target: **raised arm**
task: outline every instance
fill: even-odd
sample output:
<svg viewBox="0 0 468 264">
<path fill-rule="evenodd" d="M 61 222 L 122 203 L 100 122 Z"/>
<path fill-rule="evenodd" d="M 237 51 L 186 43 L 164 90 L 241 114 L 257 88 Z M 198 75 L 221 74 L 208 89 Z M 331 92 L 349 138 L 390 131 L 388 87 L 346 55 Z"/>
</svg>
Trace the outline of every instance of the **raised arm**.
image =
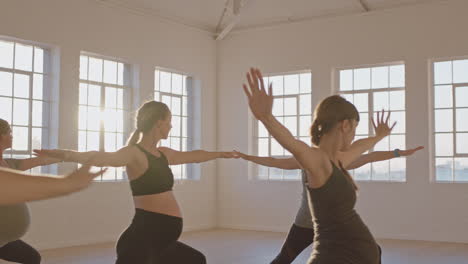
<svg viewBox="0 0 468 264">
<path fill-rule="evenodd" d="M 382 109 L 382 113 L 377 112 L 377 125 L 372 118 L 372 123 L 376 135 L 366 138 L 355 141 L 349 148 L 348 150 L 339 153 L 339 159 L 344 167 L 347 168 L 351 163 L 359 158 L 365 152 L 370 149 L 374 146 L 381 140 L 390 134 L 392 130 L 396 124 L 396 121 L 390 128 L 388 123 L 390 116 L 390 111 L 385 119 L 385 113 Z"/>
<path fill-rule="evenodd" d="M 64 178 L 44 175 L 32 175 L 26 174 L 10 169 L 0 168 L 0 205 L 15 204 L 36 200 L 41 200 L 65 195 L 82 189 L 86 187 L 91 183 L 93 178 L 103 173 L 104 171 L 93 173 L 89 172 L 89 166 L 85 165 L 78 170 L 70 174 Z"/>
<path fill-rule="evenodd" d="M 186 151 L 186 152 L 182 151 L 178 151 L 165 147 L 159 147 L 158 149 L 166 156 L 168 160 L 170 165 L 184 164 L 191 163 L 199 163 L 208 161 L 220 158 L 237 158 L 238 156 L 233 152 L 211 152 L 203 150 Z"/>
<path fill-rule="evenodd" d="M 368 154 L 362 155 L 356 160 L 352 162 L 349 166 L 345 168 L 349 170 L 358 168 L 364 165 L 369 163 L 392 159 L 399 156 L 395 155 L 395 151 L 401 156 L 410 156 L 414 154 L 416 152 L 424 148 L 423 146 L 419 146 L 419 147 L 411 149 L 406 150 L 384 151 L 378 151 L 372 152 Z"/>
<path fill-rule="evenodd" d="M 134 146 L 126 146 L 115 152 L 104 152 L 98 151 L 80 152 L 69 150 L 62 150 L 58 149 L 50 150 L 42 149 L 33 151 L 40 157 L 50 157 L 59 159 L 64 161 L 71 162 L 83 163 L 90 162 L 90 165 L 100 167 L 122 167 L 127 165 L 132 162 L 136 155 L 136 150 Z"/>
<path fill-rule="evenodd" d="M 240 157 L 245 160 L 250 161 L 257 164 L 269 167 L 271 167 L 288 170 L 301 169 L 301 167 L 294 157 L 288 158 L 282 158 L 264 157 L 254 156 L 235 151 L 236 155 Z"/>
</svg>

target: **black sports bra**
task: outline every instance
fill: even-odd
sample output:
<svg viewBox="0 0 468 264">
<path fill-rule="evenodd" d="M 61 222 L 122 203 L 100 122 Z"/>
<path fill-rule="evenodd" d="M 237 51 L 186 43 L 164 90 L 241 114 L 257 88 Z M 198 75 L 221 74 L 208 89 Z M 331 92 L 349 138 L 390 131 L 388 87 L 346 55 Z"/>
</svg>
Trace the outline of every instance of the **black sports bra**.
<svg viewBox="0 0 468 264">
<path fill-rule="evenodd" d="M 157 157 L 150 153 L 140 146 L 141 145 L 135 144 L 146 156 L 148 160 L 148 169 L 139 177 L 135 179 L 130 181 L 130 185 L 133 195 L 134 196 L 138 196 L 155 194 L 162 193 L 167 191 L 171 191 L 174 184 L 174 177 L 169 165 L 168 161 L 165 155 L 160 151 L 161 156 Z"/>
</svg>

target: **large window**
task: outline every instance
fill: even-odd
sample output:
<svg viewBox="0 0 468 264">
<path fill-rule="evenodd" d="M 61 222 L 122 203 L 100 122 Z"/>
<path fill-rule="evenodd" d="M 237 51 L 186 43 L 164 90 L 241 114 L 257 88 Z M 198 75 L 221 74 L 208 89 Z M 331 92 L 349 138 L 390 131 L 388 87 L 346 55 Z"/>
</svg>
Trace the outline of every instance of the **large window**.
<svg viewBox="0 0 468 264">
<path fill-rule="evenodd" d="M 405 135 L 406 131 L 405 120 L 405 66 L 402 64 L 393 64 L 373 67 L 363 67 L 339 70 L 338 79 L 338 93 L 354 104 L 359 111 L 361 120 L 356 131 L 356 139 L 368 137 L 375 134 L 372 127 L 370 117 L 376 117 L 378 111 L 384 110 L 391 111 L 391 122 L 396 121 L 397 124 L 390 135 L 378 143 L 371 151 L 386 151 L 396 149 L 406 149 L 406 144 Z M 402 182 L 406 181 L 406 158 L 401 157 L 394 159 L 368 164 L 351 172 L 356 180 Z"/>
<path fill-rule="evenodd" d="M 19 158 L 30 158 L 33 149 L 37 149 L 48 146 L 49 126 L 49 102 L 48 98 L 50 85 L 49 63 L 50 59 L 49 51 L 42 47 L 35 45 L 31 45 L 24 42 L 4 40 L 0 39 L 0 118 L 7 120 L 12 125 L 13 137 L 13 145 L 11 149 L 6 151 L 6 157 Z M 41 168 L 39 167 L 32 170 L 36 172 L 40 172 Z M 47 172 L 47 168 L 41 171 Z"/>
<path fill-rule="evenodd" d="M 130 66 L 123 62 L 111 59 L 106 59 L 95 55 L 81 54 L 80 59 L 79 109 L 79 140 L 78 138 L 79 151 L 94 151 L 98 150 L 111 152 L 120 149 L 124 144 L 124 129 L 127 121 L 126 117 L 128 112 L 129 100 L 131 93 L 130 80 L 129 76 Z M 123 172 L 123 168 L 108 168 L 107 172 L 96 180 L 122 180 L 124 176 Z"/>
<path fill-rule="evenodd" d="M 312 119 L 312 98 L 311 94 L 312 88 L 312 76 L 310 72 L 297 73 L 282 75 L 273 75 L 264 77 L 265 84 L 272 84 L 274 100 L 273 107 L 273 115 L 298 139 L 302 140 L 311 146 L 309 132 Z M 256 121 L 255 130 L 255 145 L 254 153 L 259 156 L 266 156 L 278 158 L 287 158 L 292 157 L 291 153 L 284 149 L 268 132 L 260 121 Z M 255 173 L 256 177 L 261 180 L 297 180 L 301 178 L 299 170 L 284 170 L 262 166 L 255 166 Z"/>
<path fill-rule="evenodd" d="M 433 128 L 435 148 L 435 180 L 441 182 L 468 182 L 468 59 L 462 60 L 452 60 L 438 61 L 433 63 L 433 103 L 434 113 L 433 118 Z"/>
<path fill-rule="evenodd" d="M 193 120 L 194 122 L 192 107 L 193 101 L 194 103 L 192 84 L 192 78 L 186 75 L 167 70 L 155 69 L 155 83 L 154 96 L 155 100 L 165 103 L 171 111 L 172 115 L 172 125 L 173 127 L 167 140 L 161 141 L 161 145 L 179 151 L 187 151 L 192 149 L 193 138 Z M 192 167 L 186 164 L 176 165 L 171 166 L 175 178 L 179 180 L 195 178 L 191 171 Z"/>
</svg>

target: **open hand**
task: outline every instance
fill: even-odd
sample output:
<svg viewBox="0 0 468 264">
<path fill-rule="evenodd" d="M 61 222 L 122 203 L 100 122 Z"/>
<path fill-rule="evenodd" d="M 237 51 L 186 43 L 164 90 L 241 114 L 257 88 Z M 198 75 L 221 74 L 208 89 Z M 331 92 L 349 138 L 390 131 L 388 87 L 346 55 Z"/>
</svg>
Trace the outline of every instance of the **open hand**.
<svg viewBox="0 0 468 264">
<path fill-rule="evenodd" d="M 273 98 L 272 93 L 272 85 L 270 84 L 268 88 L 268 93 L 265 89 L 263 78 L 261 73 L 259 69 L 250 68 L 252 69 L 246 75 L 248 83 L 248 87 L 245 83 L 243 86 L 244 91 L 247 96 L 250 108 L 254 116 L 259 120 L 263 120 L 268 117 L 272 115 Z"/>
</svg>

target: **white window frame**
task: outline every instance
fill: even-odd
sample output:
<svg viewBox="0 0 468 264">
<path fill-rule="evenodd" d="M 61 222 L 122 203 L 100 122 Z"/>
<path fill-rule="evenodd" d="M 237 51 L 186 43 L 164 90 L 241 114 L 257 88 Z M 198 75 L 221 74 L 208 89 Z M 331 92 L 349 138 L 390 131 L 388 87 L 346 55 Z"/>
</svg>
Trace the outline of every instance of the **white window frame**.
<svg viewBox="0 0 468 264">
<path fill-rule="evenodd" d="M 174 150 L 183 151 L 190 151 L 199 148 L 200 143 L 199 132 L 201 126 L 199 117 L 200 100 L 196 86 L 195 77 L 191 74 L 177 70 L 157 66 L 154 69 L 154 78 L 153 96 L 154 100 L 162 102 L 163 95 L 171 98 L 171 103 L 165 102 L 173 114 L 173 123 L 174 121 L 174 116 L 180 117 L 179 136 L 173 136 L 173 131 L 172 129 L 167 140 L 160 141 L 159 146 L 162 146 L 171 148 L 172 143 L 171 140 L 174 139 L 178 140 L 180 148 Z M 177 182 L 190 181 L 199 181 L 201 168 L 199 164 L 182 164 L 178 165 L 171 165 L 170 167 L 174 174 L 174 178 Z M 171 75 L 171 82 L 170 92 L 161 91 L 161 84 L 160 71 Z M 182 80 L 182 94 L 177 94 L 172 92 L 172 80 L 173 74 L 180 75 Z M 172 98 L 180 98 L 180 114 L 175 116 L 172 106 Z M 184 109 L 184 96 L 187 100 L 186 109 Z M 185 129 L 186 133 L 184 136 L 184 125 L 187 127 Z M 186 124 L 183 122 L 184 118 L 187 120 Z M 159 72 L 159 76 L 156 77 L 157 72 Z M 184 95 L 184 88 L 186 92 Z M 186 142 L 184 145 L 184 139 Z"/>
<path fill-rule="evenodd" d="M 281 98 L 281 99 L 288 98 L 296 98 L 296 115 L 286 115 L 284 112 L 285 106 L 283 103 L 283 113 L 282 118 L 287 117 L 297 117 L 296 128 L 297 134 L 296 138 L 303 141 L 309 145 L 311 145 L 311 139 L 309 133 L 307 136 L 301 135 L 301 122 L 300 124 L 301 117 L 306 116 L 310 117 L 310 121 L 306 127 L 310 127 L 312 123 L 313 107 L 312 98 L 313 82 L 312 84 L 313 76 L 311 70 L 299 70 L 299 71 L 272 73 L 266 74 L 262 77 L 267 78 L 280 76 L 283 77 L 283 88 L 284 90 L 285 82 L 284 77 L 288 75 L 299 75 L 299 87 L 298 85 L 299 92 L 296 94 L 291 94 L 273 95 L 274 99 Z M 251 180 L 269 182 L 285 182 L 292 181 L 296 182 L 301 180 L 301 170 L 285 170 L 273 168 L 269 168 L 249 162 L 248 164 L 249 178 Z M 249 148 L 249 153 L 254 153 L 253 155 L 259 156 L 259 121 L 250 116 L 249 129 L 250 133 L 249 134 L 250 141 Z M 306 114 L 300 114 L 300 95 L 310 95 L 310 113 Z M 306 93 L 301 93 L 300 82 L 301 84 L 300 75 L 302 74 L 310 74 L 310 92 Z M 264 157 L 283 158 L 285 159 L 293 157 L 285 148 L 284 150 L 286 155 L 272 155 L 271 142 L 273 138 L 270 134 L 266 137 L 268 140 L 268 155 Z M 271 169 L 281 171 L 281 178 L 279 179 L 271 178 Z M 266 178 L 260 176 L 260 172 L 261 166 L 268 170 Z M 294 171 L 295 174 L 292 178 L 291 176 L 285 177 L 285 171 Z M 267 87 L 270 84 L 265 82 Z"/>
<path fill-rule="evenodd" d="M 467 60 L 468 56 L 457 56 L 455 57 L 445 57 L 429 60 L 430 75 L 429 96 L 429 100 L 430 100 L 428 109 L 429 115 L 429 130 L 431 131 L 430 148 L 431 157 L 430 160 L 430 182 L 437 184 L 468 184 L 468 181 L 463 181 L 455 180 L 455 158 L 468 158 L 468 154 L 457 153 L 457 138 L 456 136 L 457 132 L 456 128 L 457 124 L 457 109 L 468 109 L 468 107 L 456 107 L 456 87 L 468 87 L 468 82 L 464 83 L 453 83 L 453 62 L 460 60 Z M 445 110 L 443 109 L 452 110 L 452 131 L 448 132 L 435 132 L 435 110 Z M 435 105 L 435 90 L 436 86 L 442 86 L 444 85 L 448 85 L 452 86 L 452 107 L 436 108 Z M 451 134 L 453 138 L 452 145 L 453 155 L 449 156 L 437 156 L 436 151 L 436 134 Z M 445 83 L 435 84 L 435 64 L 441 62 L 452 62 L 452 81 L 449 83 Z M 436 158 L 443 158 L 452 159 L 452 180 L 437 180 Z M 460 132 L 464 134 L 468 132 Z"/>
<path fill-rule="evenodd" d="M 41 129 L 41 144 L 40 148 L 47 148 L 52 147 L 51 135 L 55 133 L 54 129 L 51 125 L 51 112 L 53 81 L 55 80 L 52 71 L 52 47 L 45 44 L 4 36 L 0 36 L 0 41 L 14 43 L 13 60 L 13 64 L 12 68 L 8 68 L 0 67 L 0 72 L 12 73 L 12 86 L 14 90 L 14 77 L 16 73 L 29 76 L 29 95 L 27 98 L 11 96 L 0 96 L 4 98 L 10 98 L 12 103 L 11 116 L 11 121 L 10 125 L 12 130 L 16 127 L 28 128 L 27 150 L 17 150 L 13 149 L 15 141 L 20 140 L 14 138 L 12 148 L 5 151 L 5 155 L 9 158 L 18 158 L 22 159 L 35 157 L 32 153 L 33 149 L 39 146 L 33 146 L 32 137 L 33 139 L 33 129 Z M 16 57 L 16 44 L 32 46 L 32 54 L 31 71 L 15 69 Z M 28 125 L 15 125 L 13 121 L 14 113 L 14 99 L 28 100 Z M 33 125 L 33 102 L 41 102 L 42 106 L 42 126 Z M 34 75 L 42 75 L 42 98 L 38 99 L 34 97 Z M 56 173 L 58 166 L 54 165 L 36 167 L 29 170 L 29 172 L 40 173 Z M 36 49 L 41 49 L 43 53 L 42 59 L 43 61 L 42 72 L 36 71 L 35 64 L 36 54 Z"/>
<path fill-rule="evenodd" d="M 396 110 L 396 112 L 404 112 L 405 120 L 405 133 L 393 133 L 390 135 L 397 135 L 404 136 L 405 140 L 405 144 L 404 148 L 406 149 L 407 145 L 407 134 L 406 117 L 407 107 L 406 84 L 407 86 L 406 77 L 406 65 L 404 61 L 373 64 L 368 64 L 353 66 L 339 67 L 334 69 L 333 74 L 334 85 L 332 85 L 332 94 L 336 94 L 341 95 L 350 94 L 352 95 L 362 93 L 367 93 L 368 97 L 368 112 L 367 112 L 369 120 L 368 129 L 368 134 L 356 134 L 356 137 L 373 136 L 374 134 L 373 128 L 371 124 L 371 120 L 377 112 L 374 109 L 374 101 L 373 94 L 376 92 L 386 92 L 403 91 L 405 95 L 405 105 L 404 110 Z M 404 67 L 405 78 L 403 87 L 372 88 L 372 68 L 384 67 L 399 66 L 401 65 Z M 365 69 L 369 68 L 371 72 L 370 83 L 371 87 L 368 89 L 348 90 L 340 91 L 340 72 L 346 70 L 353 70 Z M 348 171 L 356 181 L 362 182 L 383 183 L 407 183 L 407 161 L 406 157 L 400 157 L 397 159 L 404 159 L 405 165 L 404 180 L 392 180 L 391 175 L 391 162 L 389 165 L 388 170 L 389 176 L 388 180 L 372 179 L 372 170 L 373 162 L 369 164 L 370 175 L 370 179 L 357 179 L 354 175 L 356 169 Z M 388 82 L 390 83 L 390 72 L 389 70 Z M 374 151 L 374 148 L 373 148 L 366 153 Z M 353 76 L 353 88 L 354 86 L 354 74 Z M 387 140 L 390 140 L 389 136 Z M 390 148 L 389 151 L 393 151 Z"/>
<path fill-rule="evenodd" d="M 129 134 L 129 128 L 131 123 L 130 118 L 131 105 L 133 93 L 133 66 L 129 63 L 121 59 L 83 51 L 80 54 L 80 71 L 81 69 L 81 57 L 84 56 L 88 57 L 86 66 L 87 74 L 86 72 L 87 79 L 81 79 L 81 72 L 79 78 L 80 88 L 82 84 L 100 86 L 100 105 L 95 107 L 99 107 L 102 115 L 99 126 L 99 131 L 90 130 L 87 128 L 82 130 L 79 126 L 79 122 L 77 127 L 78 135 L 78 145 L 80 148 L 79 139 L 79 133 L 84 131 L 87 136 L 88 132 L 99 132 L 99 151 L 105 151 L 105 135 L 106 133 L 103 120 L 106 101 L 106 87 L 122 89 L 122 100 L 123 98 L 122 107 L 114 109 L 123 111 L 122 124 L 123 128 L 121 132 L 120 131 L 112 132 L 118 135 L 122 133 L 122 147 L 124 146 Z M 104 60 L 117 63 L 117 73 L 119 69 L 118 65 L 120 62 L 123 66 L 123 74 L 122 78 L 123 84 L 118 84 L 119 78 L 117 74 L 117 84 L 105 82 L 104 77 Z M 89 80 L 89 58 L 93 58 L 102 60 L 102 82 Z M 119 182 L 124 181 L 128 178 L 124 169 L 120 167 L 118 168 L 108 168 L 108 174 L 110 169 L 114 174 L 115 178 L 113 179 L 103 178 L 102 174 L 93 181 L 100 182 Z M 78 106 L 84 106 L 89 107 L 92 105 L 86 104 L 83 105 L 78 101 Z M 94 149 L 88 149 L 85 146 L 84 151 L 97 151 Z M 79 101 L 80 96 L 78 96 Z"/>
</svg>

